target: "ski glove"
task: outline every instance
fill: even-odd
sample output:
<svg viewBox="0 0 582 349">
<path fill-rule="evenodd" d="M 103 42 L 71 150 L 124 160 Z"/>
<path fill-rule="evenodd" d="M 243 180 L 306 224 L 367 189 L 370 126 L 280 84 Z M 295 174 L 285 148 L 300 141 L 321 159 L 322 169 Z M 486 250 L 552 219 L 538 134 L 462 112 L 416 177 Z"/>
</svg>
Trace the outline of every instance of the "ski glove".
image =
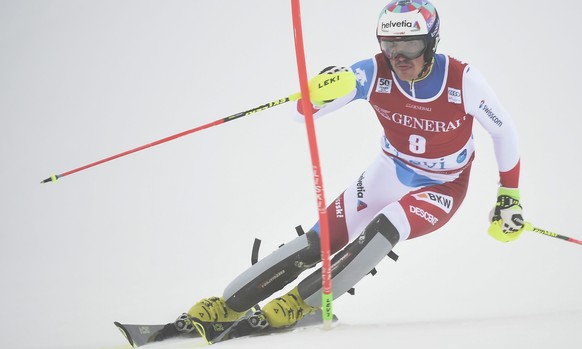
<svg viewBox="0 0 582 349">
<path fill-rule="evenodd" d="M 490 211 L 490 218 L 491 224 L 488 230 L 489 235 L 501 242 L 509 242 L 515 240 L 520 236 L 524 229 L 524 220 L 522 216 L 522 207 L 520 204 L 520 196 L 519 189 L 500 187 L 498 190 L 497 202 L 495 207 Z"/>
<path fill-rule="evenodd" d="M 351 69 L 344 67 L 332 66 L 328 66 L 321 71 L 316 78 L 320 78 L 324 75 L 337 75 L 329 81 L 318 82 L 319 88 L 325 87 L 322 84 L 333 83 L 335 86 L 329 86 L 324 100 L 319 100 L 317 93 L 312 94 L 312 103 L 316 108 L 320 108 L 338 98 L 345 96 L 355 88 L 356 82 L 355 76 L 351 70 Z M 318 90 L 314 86 L 310 86 L 310 92 L 313 90 Z"/>
</svg>

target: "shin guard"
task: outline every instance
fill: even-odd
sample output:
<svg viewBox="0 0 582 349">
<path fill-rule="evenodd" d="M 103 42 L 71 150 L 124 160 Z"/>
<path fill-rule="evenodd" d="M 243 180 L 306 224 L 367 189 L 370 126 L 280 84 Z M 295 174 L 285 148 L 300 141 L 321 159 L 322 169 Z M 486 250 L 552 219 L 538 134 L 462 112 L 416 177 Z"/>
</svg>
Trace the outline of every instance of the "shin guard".
<svg viewBox="0 0 582 349">
<path fill-rule="evenodd" d="M 399 233 L 390 221 L 381 213 L 372 221 L 356 239 L 335 255 L 331 262 L 333 295 L 334 299 L 340 296 L 349 290 L 366 275 L 389 253 L 399 240 Z M 320 268 L 299 283 L 298 290 L 300 295 L 308 305 L 315 307 L 321 307 L 322 297 L 321 298 L 322 281 Z"/>
<path fill-rule="evenodd" d="M 295 279 L 305 270 L 312 267 L 321 260 L 321 255 L 319 237 L 317 233 L 312 230 L 281 247 L 249 268 L 232 281 L 225 289 L 223 296 L 228 306 L 236 311 L 245 311 L 282 288 Z"/>
</svg>

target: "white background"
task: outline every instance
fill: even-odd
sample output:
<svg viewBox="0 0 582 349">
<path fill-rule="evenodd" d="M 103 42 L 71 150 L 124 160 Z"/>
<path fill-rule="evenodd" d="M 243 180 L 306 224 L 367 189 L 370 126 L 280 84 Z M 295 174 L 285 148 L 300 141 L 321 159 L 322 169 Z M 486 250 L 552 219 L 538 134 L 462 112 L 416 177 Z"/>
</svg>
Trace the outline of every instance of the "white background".
<svg viewBox="0 0 582 349">
<path fill-rule="evenodd" d="M 221 294 L 223 287 L 249 264 L 253 238 L 263 239 L 261 256 L 294 237 L 296 224 L 309 228 L 318 218 L 305 127 L 292 119 L 294 106 L 290 103 L 210 129 L 41 185 L 42 179 L 298 92 L 290 1 L 0 0 L 0 340 L 1 348 L 127 348 L 112 321 L 154 323 L 172 321 L 200 298 Z M 284 344 L 293 349 L 308 340 L 318 345 L 350 346 L 377 343 L 399 348 L 452 347 L 574 348 L 582 345 L 582 246 L 528 232 L 511 244 L 498 243 L 486 234 L 488 213 L 495 201 L 498 176 L 490 139 L 476 122 L 477 156 L 466 201 L 452 221 L 437 233 L 396 246 L 400 261 L 383 260 L 375 277 L 367 277 L 356 287 L 356 296 L 344 296 L 333 303 L 342 323 L 332 332 L 241 341 L 236 346 L 269 347 Z M 579 159 L 579 86 L 574 83 L 581 80 L 578 15 L 581 5 L 574 0 L 539 6 L 524 0 L 501 2 L 434 0 L 442 18 L 440 52 L 450 54 L 481 69 L 518 125 L 522 155 L 521 186 L 525 217 L 537 226 L 581 239 L 582 231 L 577 223 L 581 193 L 576 165 Z M 376 54 L 375 28 L 377 17 L 386 0 L 310 0 L 301 4 L 309 76 L 329 65 L 348 65 Z M 380 128 L 370 106 L 358 101 L 316 123 L 327 203 L 360 174 L 378 151 Z"/>
</svg>

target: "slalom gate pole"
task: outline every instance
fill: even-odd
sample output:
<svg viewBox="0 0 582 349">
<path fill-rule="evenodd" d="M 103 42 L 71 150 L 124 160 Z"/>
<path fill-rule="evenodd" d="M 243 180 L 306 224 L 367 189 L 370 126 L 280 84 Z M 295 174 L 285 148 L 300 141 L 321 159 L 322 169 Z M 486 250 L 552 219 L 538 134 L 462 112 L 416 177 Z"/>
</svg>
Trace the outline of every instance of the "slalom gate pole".
<svg viewBox="0 0 582 349">
<path fill-rule="evenodd" d="M 536 227 L 534 227 L 531 223 L 527 222 L 525 224 L 525 229 L 529 231 L 548 236 L 564 240 L 568 242 L 574 243 L 582 245 L 582 241 L 566 236 L 562 235 L 546 230 Z"/>
<path fill-rule="evenodd" d="M 300 7 L 300 0 L 291 0 L 296 56 L 301 94 L 301 101 L 303 108 L 312 163 L 315 190 L 319 215 L 320 236 L 322 265 L 322 313 L 324 328 L 330 330 L 332 326 L 333 312 L 332 304 L 333 298 L 331 280 L 330 245 L 329 230 L 327 215 L 327 207 L 325 201 L 324 189 L 317 144 L 311 101 L 305 58 L 302 30 Z"/>
<path fill-rule="evenodd" d="M 39 183 L 55 182 L 60 178 L 64 177 L 113 160 L 151 147 L 156 146 L 187 135 L 215 126 L 246 116 L 248 116 L 259 112 L 285 103 L 291 101 L 299 100 L 300 95 L 298 92 L 287 97 L 269 102 L 260 106 L 228 116 L 200 126 L 175 134 L 141 146 L 88 164 L 68 171 L 60 174 L 54 174 Z"/>
</svg>

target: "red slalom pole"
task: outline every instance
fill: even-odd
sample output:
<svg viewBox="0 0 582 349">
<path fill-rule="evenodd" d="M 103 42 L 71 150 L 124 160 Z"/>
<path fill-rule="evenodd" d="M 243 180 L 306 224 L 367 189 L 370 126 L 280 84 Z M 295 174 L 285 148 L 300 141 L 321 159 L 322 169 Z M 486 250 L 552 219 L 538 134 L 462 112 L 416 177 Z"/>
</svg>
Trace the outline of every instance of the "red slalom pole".
<svg viewBox="0 0 582 349">
<path fill-rule="evenodd" d="M 300 0 L 291 0 L 297 65 L 300 84 L 302 103 L 306 125 L 312 164 L 315 190 L 319 214 L 320 237 L 322 264 L 322 315 L 325 329 L 331 329 L 333 314 L 332 303 L 333 299 L 331 279 L 330 244 L 328 219 L 327 218 L 327 207 L 325 200 L 323 181 L 321 172 L 319 156 L 312 109 L 305 58 L 302 30 L 300 7 Z"/>
</svg>

